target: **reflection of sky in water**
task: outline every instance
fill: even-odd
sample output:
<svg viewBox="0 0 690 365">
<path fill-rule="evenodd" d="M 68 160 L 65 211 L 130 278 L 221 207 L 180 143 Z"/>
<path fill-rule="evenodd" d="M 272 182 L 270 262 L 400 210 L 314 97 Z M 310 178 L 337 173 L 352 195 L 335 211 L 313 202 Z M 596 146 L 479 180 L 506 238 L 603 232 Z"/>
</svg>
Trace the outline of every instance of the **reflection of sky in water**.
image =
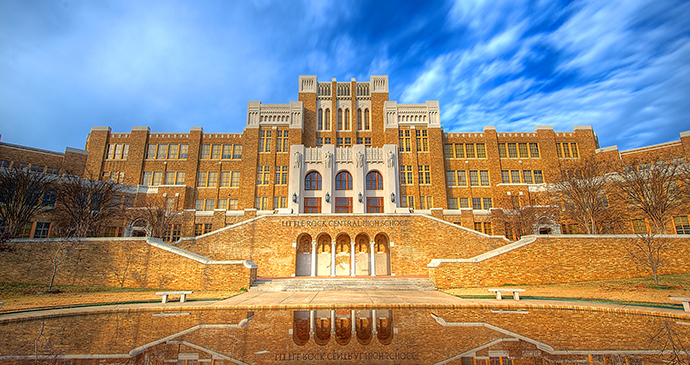
<svg viewBox="0 0 690 365">
<path fill-rule="evenodd" d="M 689 348 L 690 322 L 672 318 L 590 311 L 553 310 L 432 309 L 428 310 L 335 310 L 272 310 L 251 312 L 235 310 L 205 310 L 190 312 L 165 312 L 114 313 L 42 319 L 3 324 L 0 336 L 0 362 L 34 363 L 37 354 L 39 360 L 60 358 L 65 360 L 92 359 L 98 363 L 118 363 L 148 359 L 152 363 L 205 364 L 212 364 L 329 363 L 418 363 L 422 364 L 453 363 L 468 365 L 513 365 L 545 361 L 616 365 L 636 365 L 659 361 L 662 356 L 669 362 L 676 356 L 687 364 L 689 358 L 684 351 Z"/>
</svg>

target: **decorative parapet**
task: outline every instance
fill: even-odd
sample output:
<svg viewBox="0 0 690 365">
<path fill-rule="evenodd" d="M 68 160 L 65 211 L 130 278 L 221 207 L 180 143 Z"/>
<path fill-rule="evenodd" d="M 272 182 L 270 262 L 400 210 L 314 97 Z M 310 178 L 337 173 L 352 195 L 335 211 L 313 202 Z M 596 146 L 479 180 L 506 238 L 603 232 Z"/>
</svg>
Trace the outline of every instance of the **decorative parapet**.
<svg viewBox="0 0 690 365">
<path fill-rule="evenodd" d="M 428 101 L 423 104 L 399 104 L 394 101 L 387 101 L 384 103 L 385 123 L 385 128 L 397 128 L 400 126 L 420 126 L 430 128 L 440 128 L 439 101 Z"/>
<path fill-rule="evenodd" d="M 247 128 L 259 128 L 259 126 L 288 126 L 295 129 L 301 129 L 303 125 L 303 104 L 299 101 L 294 101 L 289 104 L 263 104 L 257 101 L 249 101 L 247 111 Z"/>
</svg>

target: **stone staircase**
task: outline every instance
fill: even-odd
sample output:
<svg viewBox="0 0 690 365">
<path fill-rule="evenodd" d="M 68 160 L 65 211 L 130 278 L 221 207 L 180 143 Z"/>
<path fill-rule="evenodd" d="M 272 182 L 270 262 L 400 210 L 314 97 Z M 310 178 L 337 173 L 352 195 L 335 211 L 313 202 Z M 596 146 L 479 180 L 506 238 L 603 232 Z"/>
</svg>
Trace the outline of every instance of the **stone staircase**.
<svg viewBox="0 0 690 365">
<path fill-rule="evenodd" d="M 248 291 L 259 292 L 284 291 L 312 291 L 335 290 L 399 290 L 422 291 L 433 291 L 437 289 L 428 278 L 414 277 L 358 277 L 356 278 L 257 278 Z"/>
</svg>

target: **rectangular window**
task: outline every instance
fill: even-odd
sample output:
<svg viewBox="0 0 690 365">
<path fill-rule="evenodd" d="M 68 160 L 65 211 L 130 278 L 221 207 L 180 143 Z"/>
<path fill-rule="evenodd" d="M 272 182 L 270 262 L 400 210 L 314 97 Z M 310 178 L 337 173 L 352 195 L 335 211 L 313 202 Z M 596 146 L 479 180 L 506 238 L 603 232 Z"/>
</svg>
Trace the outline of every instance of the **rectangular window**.
<svg viewBox="0 0 690 365">
<path fill-rule="evenodd" d="M 513 158 L 518 158 L 517 149 L 516 143 L 509 143 L 507 144 L 508 148 L 508 157 Z"/>
<path fill-rule="evenodd" d="M 365 146 L 370 147 L 371 147 L 371 138 L 369 137 L 365 137 Z"/>
<path fill-rule="evenodd" d="M 646 223 L 644 219 L 634 219 L 636 220 L 632 220 L 633 228 L 633 232 L 636 234 L 646 234 L 647 232 L 647 228 Z"/>
<path fill-rule="evenodd" d="M 457 173 L 457 185 L 460 186 L 467 186 L 466 170 L 458 170 Z"/>
<path fill-rule="evenodd" d="M 678 216 L 674 217 L 674 224 L 676 229 L 676 233 L 679 234 L 690 234 L 690 224 L 688 218 L 688 216 Z"/>
<path fill-rule="evenodd" d="M 153 179 L 152 186 L 157 186 L 162 184 L 163 176 L 163 172 L 161 171 L 155 171 L 153 174 Z"/>
<path fill-rule="evenodd" d="M 382 213 L 384 212 L 383 205 L 383 198 L 381 197 L 368 197 L 367 199 L 366 197 L 367 209 L 367 213 Z"/>
<path fill-rule="evenodd" d="M 350 137 L 345 137 L 344 142 L 344 146 L 346 147 L 350 147 L 352 146 L 352 142 Z"/>
<path fill-rule="evenodd" d="M 484 229 L 484 233 L 488 235 L 492 235 L 493 234 L 492 229 L 491 223 L 489 222 L 485 222 L 483 223 Z"/>
<path fill-rule="evenodd" d="M 411 151 L 410 130 L 399 130 L 399 152 L 409 152 Z"/>
<path fill-rule="evenodd" d="M 240 144 L 236 144 L 234 145 L 233 146 L 233 159 L 241 159 L 242 157 L 242 145 Z"/>
<path fill-rule="evenodd" d="M 492 198 L 484 198 L 482 199 L 483 205 L 483 209 L 487 210 L 492 208 Z"/>
<path fill-rule="evenodd" d="M 343 145 L 343 139 L 342 137 L 338 137 L 336 140 L 336 146 L 338 147 L 342 147 Z"/>
<path fill-rule="evenodd" d="M 453 145 L 451 144 L 444 144 L 444 155 L 446 159 L 454 158 L 453 151 Z"/>
<path fill-rule="evenodd" d="M 232 159 L 233 157 L 232 151 L 233 147 L 233 145 L 229 144 L 224 144 L 223 147 L 222 154 L 222 158 L 225 159 Z"/>
<path fill-rule="evenodd" d="M 409 184 L 413 184 L 412 175 L 413 174 L 411 165 L 400 165 L 400 184 L 405 185 Z"/>
<path fill-rule="evenodd" d="M 186 172 L 184 171 L 180 171 L 177 173 L 175 185 L 184 185 L 185 183 L 185 178 Z"/>
<path fill-rule="evenodd" d="M 50 223 L 48 222 L 37 222 L 36 225 L 33 238 L 47 238 L 49 233 Z"/>
<path fill-rule="evenodd" d="M 202 235 L 203 233 L 203 224 L 195 224 L 194 235 L 197 236 Z"/>
<path fill-rule="evenodd" d="M 563 157 L 568 158 L 570 158 L 571 157 L 569 145 L 568 143 L 564 143 L 562 144 L 563 150 Z"/>
<path fill-rule="evenodd" d="M 165 184 L 166 185 L 174 185 L 175 183 L 176 172 L 174 171 L 168 171 L 167 173 L 166 171 Z"/>
<path fill-rule="evenodd" d="M 464 144 L 458 143 L 460 144 L 455 144 L 455 158 L 463 158 L 465 157 L 464 150 Z"/>
<path fill-rule="evenodd" d="M 114 157 L 115 146 L 114 144 L 110 144 L 108 147 L 107 155 L 107 159 L 113 159 Z"/>
<path fill-rule="evenodd" d="M 458 198 L 459 207 L 462 209 L 463 208 L 469 208 L 469 199 L 467 198 Z"/>
<path fill-rule="evenodd" d="M 541 170 L 535 170 L 533 171 L 534 175 L 534 182 L 535 184 L 539 184 L 544 183 L 542 172 Z"/>
<path fill-rule="evenodd" d="M 480 222 L 474 222 L 474 230 L 478 232 L 482 232 L 482 223 Z"/>
<path fill-rule="evenodd" d="M 352 213 L 352 198 L 348 197 L 336 197 L 335 200 L 335 212 L 338 213 Z"/>
<path fill-rule="evenodd" d="M 261 130 L 260 132 L 259 145 L 259 152 L 270 152 L 271 150 L 271 137 L 272 131 L 270 130 Z"/>
<path fill-rule="evenodd" d="M 401 207 L 409 208 L 414 209 L 414 197 L 412 196 L 401 196 Z"/>
<path fill-rule="evenodd" d="M 220 209 L 227 210 L 227 203 L 228 199 L 219 199 L 218 202 L 218 208 L 216 209 Z"/>
<path fill-rule="evenodd" d="M 274 209 L 278 209 L 287 208 L 287 197 L 283 196 L 281 197 L 274 197 Z"/>
<path fill-rule="evenodd" d="M 482 209 L 481 202 L 481 198 L 472 198 L 472 208 L 476 210 L 480 210 Z"/>
<path fill-rule="evenodd" d="M 427 209 L 431 209 L 433 206 L 433 197 L 429 196 L 421 196 L 420 199 L 420 209 L 427 210 Z"/>
<path fill-rule="evenodd" d="M 230 186 L 233 187 L 239 187 L 240 181 L 240 172 L 238 171 L 233 171 L 231 175 L 231 179 Z"/>
<path fill-rule="evenodd" d="M 529 143 L 530 153 L 531 157 L 534 158 L 539 158 L 540 156 L 539 152 L 538 143 Z"/>
<path fill-rule="evenodd" d="M 448 201 L 448 209 L 457 210 L 458 208 L 458 202 L 457 198 L 449 198 Z"/>
<path fill-rule="evenodd" d="M 519 153 L 519 157 L 522 158 L 528 158 L 529 156 L 528 152 L 527 143 L 519 143 L 518 145 Z"/>
<path fill-rule="evenodd" d="M 182 159 L 186 159 L 188 156 L 188 144 L 181 144 L 180 147 L 179 158 Z"/>
<path fill-rule="evenodd" d="M 561 143 L 556 143 L 557 154 L 558 158 L 562 158 L 563 156 L 561 147 Z"/>
<path fill-rule="evenodd" d="M 201 150 L 201 154 L 200 158 L 203 159 L 209 159 L 210 157 L 211 152 L 211 148 L 210 144 L 203 144 Z"/>
<path fill-rule="evenodd" d="M 323 138 L 321 137 L 317 137 L 317 146 L 322 146 L 323 144 Z"/>
<path fill-rule="evenodd" d="M 238 199 L 228 199 L 228 210 L 238 210 Z"/>
<path fill-rule="evenodd" d="M 178 158 L 179 150 L 179 145 L 177 144 L 170 144 L 168 150 L 168 159 L 176 159 Z"/>
<path fill-rule="evenodd" d="M 510 183 L 510 175 L 509 170 L 502 170 L 501 173 L 502 183 Z"/>
<path fill-rule="evenodd" d="M 230 182 L 231 172 L 229 171 L 222 171 L 220 177 L 220 187 L 228 187 L 230 186 Z"/>
<path fill-rule="evenodd" d="M 478 171 L 476 170 L 471 170 L 469 171 L 470 179 L 470 186 L 479 186 L 479 178 Z"/>
<path fill-rule="evenodd" d="M 321 198 L 304 198 L 304 213 L 321 213 Z"/>
<path fill-rule="evenodd" d="M 417 149 L 418 152 L 427 152 L 429 151 L 428 146 L 428 137 L 427 130 L 415 130 Z"/>
<path fill-rule="evenodd" d="M 123 145 L 119 144 L 118 143 L 115 147 L 115 154 L 114 158 L 117 159 L 122 159 L 123 147 Z"/>
<path fill-rule="evenodd" d="M 204 211 L 210 211 L 214 210 L 215 206 L 215 199 L 206 199 Z"/>
<path fill-rule="evenodd" d="M 259 166 L 257 170 L 257 185 L 268 185 L 270 182 L 270 166 L 266 165 L 262 166 Z"/>
<path fill-rule="evenodd" d="M 530 170 L 523 170 L 523 175 L 524 183 L 529 184 L 533 184 L 532 171 Z"/>
<path fill-rule="evenodd" d="M 326 137 L 325 139 L 324 137 L 324 143 L 328 145 L 332 144 L 331 143 L 331 139 L 330 137 Z"/>
<path fill-rule="evenodd" d="M 277 133 L 277 138 L 276 151 L 279 152 L 288 152 L 288 141 L 289 131 L 287 130 L 278 130 Z"/>
<path fill-rule="evenodd" d="M 507 156 L 506 146 L 505 143 L 500 143 L 498 144 L 499 156 L 501 158 L 506 158 Z"/>
<path fill-rule="evenodd" d="M 126 159 L 128 158 L 129 144 L 124 144 L 123 147 L 122 155 L 122 159 Z"/>
<path fill-rule="evenodd" d="M 475 158 L 475 145 L 472 143 L 466 143 L 465 146 L 466 158 Z"/>
<path fill-rule="evenodd" d="M 521 182 L 520 177 L 520 171 L 518 170 L 511 170 L 511 182 L 514 183 L 519 183 Z"/>
<path fill-rule="evenodd" d="M 419 184 L 431 184 L 430 173 L 430 166 L 428 165 L 419 165 L 418 168 L 418 172 Z"/>
<path fill-rule="evenodd" d="M 488 170 L 480 170 L 480 180 L 481 186 L 488 186 L 490 185 L 489 174 Z"/>
<path fill-rule="evenodd" d="M 165 159 L 167 158 L 168 150 L 168 145 L 166 144 L 160 144 L 162 145 L 158 145 L 158 151 L 157 158 L 160 159 Z"/>
<path fill-rule="evenodd" d="M 209 174 L 205 171 L 200 171 L 198 177 L 197 187 L 207 187 L 207 178 L 208 178 L 207 174 Z"/>
<path fill-rule="evenodd" d="M 44 207 L 54 207 L 55 205 L 57 193 L 57 189 L 55 188 L 47 188 L 45 191 L 41 204 Z"/>
<path fill-rule="evenodd" d="M 360 144 L 359 145 L 363 144 L 363 139 L 362 137 L 358 137 L 356 140 L 356 144 Z"/>
<path fill-rule="evenodd" d="M 208 187 L 215 187 L 217 186 L 217 182 L 218 172 L 216 171 L 209 171 L 208 174 Z"/>
<path fill-rule="evenodd" d="M 220 159 L 221 157 L 221 145 L 219 144 L 213 144 L 211 150 L 211 159 Z"/>
<path fill-rule="evenodd" d="M 447 186 L 456 186 L 456 171 L 446 171 L 447 179 Z"/>
<path fill-rule="evenodd" d="M 577 143 L 570 143 L 571 150 L 571 154 L 573 158 L 579 158 L 579 153 Z"/>
<path fill-rule="evenodd" d="M 154 144 L 150 144 L 148 147 L 147 155 L 147 159 L 155 159 L 156 155 L 157 147 L 158 146 Z"/>
<path fill-rule="evenodd" d="M 476 146 L 476 157 L 479 158 L 486 158 L 486 151 L 485 144 L 483 143 L 477 143 Z"/>
</svg>

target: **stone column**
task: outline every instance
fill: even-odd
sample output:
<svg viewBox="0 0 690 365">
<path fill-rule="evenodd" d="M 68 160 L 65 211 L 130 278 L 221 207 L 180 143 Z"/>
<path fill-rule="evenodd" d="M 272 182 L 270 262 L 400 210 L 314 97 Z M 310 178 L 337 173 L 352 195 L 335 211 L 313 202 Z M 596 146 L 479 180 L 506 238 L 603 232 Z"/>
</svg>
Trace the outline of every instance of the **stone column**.
<svg viewBox="0 0 690 365">
<path fill-rule="evenodd" d="M 351 265 L 351 276 L 356 276 L 355 257 L 355 242 L 353 241 L 351 241 L 351 253 L 350 257 Z"/>
<path fill-rule="evenodd" d="M 336 274 L 336 241 L 334 238 L 331 243 L 331 271 L 330 276 L 335 278 Z"/>
<path fill-rule="evenodd" d="M 317 260 L 317 255 L 316 251 L 317 247 L 317 243 L 314 239 L 312 242 L 311 272 L 311 277 L 315 277 L 316 276 Z"/>
<path fill-rule="evenodd" d="M 315 332 L 315 312 L 314 310 L 310 310 L 310 336 L 313 337 Z"/>
<path fill-rule="evenodd" d="M 335 321 L 336 317 L 335 316 L 335 310 L 331 310 L 331 334 L 334 335 L 335 335 L 336 331 L 336 326 Z"/>
<path fill-rule="evenodd" d="M 375 336 L 377 333 L 377 312 L 376 310 L 372 310 L 372 332 Z"/>
<path fill-rule="evenodd" d="M 372 276 L 376 276 L 376 271 L 375 267 L 376 263 L 375 260 L 376 256 L 375 251 L 375 242 L 373 241 L 371 242 L 370 243 L 370 260 L 371 268 L 370 275 Z"/>
<path fill-rule="evenodd" d="M 351 333 L 354 334 L 356 333 L 356 312 L 355 310 L 351 310 Z"/>
</svg>

